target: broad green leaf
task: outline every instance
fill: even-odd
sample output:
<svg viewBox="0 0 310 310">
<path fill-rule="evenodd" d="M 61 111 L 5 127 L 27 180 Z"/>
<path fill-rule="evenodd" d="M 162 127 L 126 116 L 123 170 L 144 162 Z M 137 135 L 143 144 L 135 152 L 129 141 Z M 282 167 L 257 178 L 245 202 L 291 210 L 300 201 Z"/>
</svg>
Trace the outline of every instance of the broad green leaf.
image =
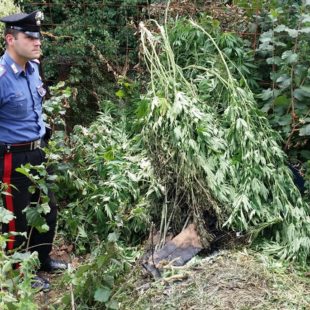
<svg viewBox="0 0 310 310">
<path fill-rule="evenodd" d="M 278 90 L 273 90 L 270 88 L 263 90 L 261 94 L 259 96 L 262 100 L 266 101 L 275 97 L 278 95 Z"/>
<path fill-rule="evenodd" d="M 187 103 L 186 100 L 182 94 L 180 92 L 176 94 L 175 99 L 172 106 L 170 110 L 170 114 L 174 117 L 175 117 L 181 113 L 182 112 L 185 105 Z"/>
<path fill-rule="evenodd" d="M 111 220 L 113 216 L 113 212 L 108 204 L 107 203 L 104 207 L 104 209 L 107 215 Z"/>
<path fill-rule="evenodd" d="M 51 181 L 56 181 L 58 178 L 58 176 L 56 175 L 48 175 L 47 178 L 47 180 L 53 182 Z"/>
<path fill-rule="evenodd" d="M 40 233 L 45 232 L 49 230 L 49 228 L 46 224 L 46 220 L 43 218 L 41 214 L 36 207 L 28 207 L 23 211 L 26 213 L 26 217 L 28 225 L 33 227 L 37 229 Z"/>
<path fill-rule="evenodd" d="M 16 171 L 25 175 L 25 176 L 29 176 L 30 170 L 30 169 L 22 165 L 21 167 L 16 168 Z"/>
<path fill-rule="evenodd" d="M 300 32 L 303 33 L 308 33 L 306 34 L 310 33 L 310 27 L 303 27 L 305 28 L 301 28 Z"/>
<path fill-rule="evenodd" d="M 194 151 L 198 152 L 199 151 L 199 147 L 195 140 L 191 139 L 188 141 L 188 142 L 190 146 Z"/>
<path fill-rule="evenodd" d="M 281 76 L 278 78 L 277 78 L 276 82 L 278 83 L 281 88 L 286 88 L 290 86 L 291 84 L 291 78 L 287 75 L 283 75 Z"/>
<path fill-rule="evenodd" d="M 119 90 L 115 93 L 116 96 L 121 99 L 125 97 L 125 94 L 123 90 L 121 89 Z"/>
<path fill-rule="evenodd" d="M 275 82 L 276 82 L 277 79 L 281 76 L 281 72 L 273 71 L 271 72 L 270 73 L 270 79 Z M 276 89 L 273 89 L 274 92 Z"/>
<path fill-rule="evenodd" d="M 310 96 L 310 87 L 308 86 L 301 86 L 300 88 L 296 88 L 294 91 L 294 98 L 295 98 L 301 101 L 302 100 L 304 100 L 304 98 L 309 98 Z"/>
<path fill-rule="evenodd" d="M 23 253 L 21 252 L 17 252 L 16 250 L 12 256 L 13 259 L 17 261 L 23 261 L 29 259 L 32 255 L 35 258 L 37 258 L 37 253 L 32 253 L 28 251 Z"/>
<path fill-rule="evenodd" d="M 264 52 L 264 53 L 268 52 L 266 53 L 271 54 L 274 50 L 275 49 L 273 45 L 271 44 L 269 43 L 271 42 L 265 42 L 267 43 L 263 43 L 259 45 L 259 50 Z"/>
<path fill-rule="evenodd" d="M 113 300 L 109 301 L 106 305 L 106 307 L 110 310 L 117 310 L 119 309 L 119 305 L 117 301 L 116 300 Z"/>
<path fill-rule="evenodd" d="M 299 133 L 300 136 L 310 136 L 310 124 L 308 124 L 306 125 L 301 127 Z"/>
<path fill-rule="evenodd" d="M 298 60 L 298 54 L 294 53 L 290 50 L 283 52 L 282 56 L 280 57 L 284 60 L 286 60 L 286 63 L 291 64 L 296 63 Z"/>
<path fill-rule="evenodd" d="M 276 98 L 275 99 L 273 103 L 275 104 L 273 105 L 278 105 L 285 106 L 289 104 L 290 103 L 290 99 L 285 96 L 286 95 L 282 95 Z"/>
<path fill-rule="evenodd" d="M 0 223 L 4 223 L 6 224 L 10 222 L 11 220 L 15 218 L 15 215 L 14 217 L 13 213 L 6 209 L 2 207 L 0 207 Z"/>
<path fill-rule="evenodd" d="M 49 226 L 46 224 L 42 224 L 44 225 L 41 225 L 39 229 L 37 228 L 39 231 L 40 232 L 42 233 L 45 232 L 49 231 Z"/>
<path fill-rule="evenodd" d="M 286 31 L 290 29 L 286 26 L 282 24 L 280 25 L 278 25 L 275 29 L 274 27 L 274 31 L 279 33 L 280 32 Z"/>
<path fill-rule="evenodd" d="M 278 124 L 282 126 L 286 126 L 291 124 L 292 120 L 291 116 L 289 114 L 287 115 L 282 116 L 284 117 L 279 118 L 278 123 Z"/>
<path fill-rule="evenodd" d="M 96 301 L 104 303 L 108 301 L 111 295 L 111 289 L 107 287 L 100 287 L 102 288 L 97 288 L 94 295 L 94 298 Z"/>
<path fill-rule="evenodd" d="M 65 86 L 65 82 L 63 81 L 59 81 L 61 82 L 58 82 L 56 86 L 53 87 L 52 90 L 56 90 L 64 87 Z"/>
<path fill-rule="evenodd" d="M 294 90 L 293 95 L 294 98 L 300 101 L 304 99 L 304 91 L 302 89 L 298 88 Z"/>
<path fill-rule="evenodd" d="M 287 46 L 287 44 L 282 41 L 276 40 L 273 42 L 274 46 L 279 47 L 281 47 L 286 48 Z"/>
<path fill-rule="evenodd" d="M 299 88 L 303 91 L 303 95 L 306 97 L 310 97 L 310 86 L 302 86 Z"/>
<path fill-rule="evenodd" d="M 302 23 L 305 23 L 310 22 L 310 15 L 308 14 L 304 14 L 300 17 L 302 17 Z"/>
<path fill-rule="evenodd" d="M 262 33 L 260 37 L 260 41 L 263 43 L 266 43 L 272 41 L 273 37 L 273 33 L 270 29 L 269 31 Z"/>
<path fill-rule="evenodd" d="M 270 12 L 269 16 L 272 21 L 275 22 L 277 21 L 277 17 L 279 16 L 279 11 L 276 9 L 271 9 Z"/>
<path fill-rule="evenodd" d="M 261 108 L 262 112 L 266 113 L 272 108 L 272 104 L 273 103 L 269 102 L 267 103 Z"/>
<path fill-rule="evenodd" d="M 266 61 L 268 64 L 272 64 L 279 65 L 281 64 L 281 58 L 277 56 L 273 57 L 271 57 L 266 59 Z"/>
<path fill-rule="evenodd" d="M 50 207 L 48 203 L 49 202 L 43 202 L 45 203 L 41 203 L 39 207 L 39 212 L 45 214 L 49 213 L 50 211 Z"/>
<path fill-rule="evenodd" d="M 288 29 L 290 28 L 286 29 L 287 32 L 291 38 L 297 38 L 299 33 L 299 31 L 295 29 Z"/>
</svg>

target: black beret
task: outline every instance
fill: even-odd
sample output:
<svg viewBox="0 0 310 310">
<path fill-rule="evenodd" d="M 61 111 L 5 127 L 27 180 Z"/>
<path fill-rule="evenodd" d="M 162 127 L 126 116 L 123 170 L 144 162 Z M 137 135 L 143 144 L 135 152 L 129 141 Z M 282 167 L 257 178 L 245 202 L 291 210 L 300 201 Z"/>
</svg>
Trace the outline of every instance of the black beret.
<svg viewBox="0 0 310 310">
<path fill-rule="evenodd" d="M 6 27 L 6 28 L 13 29 L 23 32 L 28 35 L 35 38 L 39 38 L 41 37 L 40 30 L 41 21 L 43 20 L 43 13 L 40 11 L 35 11 L 33 12 L 28 14 L 24 13 L 20 13 L 7 16 L 0 19 L 1 22 L 5 23 Z"/>
</svg>

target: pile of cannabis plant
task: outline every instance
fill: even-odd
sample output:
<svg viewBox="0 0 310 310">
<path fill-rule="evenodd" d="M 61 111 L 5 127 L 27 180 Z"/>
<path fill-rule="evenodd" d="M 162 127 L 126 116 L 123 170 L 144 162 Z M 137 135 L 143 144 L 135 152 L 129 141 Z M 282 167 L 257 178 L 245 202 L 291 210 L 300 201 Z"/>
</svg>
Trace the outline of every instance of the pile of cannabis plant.
<svg viewBox="0 0 310 310">
<path fill-rule="evenodd" d="M 269 251 L 282 257 L 306 261 L 310 252 L 310 229 L 309 206 L 304 203 L 292 180 L 291 174 L 285 163 L 286 158 L 279 145 L 279 135 L 273 131 L 264 115 L 257 109 L 255 100 L 244 78 L 238 80 L 231 74 L 231 62 L 223 53 L 207 30 L 193 22 L 188 22 L 201 36 L 215 46 L 215 53 L 206 55 L 208 59 L 207 66 L 198 66 L 194 63 L 188 64 L 184 69 L 175 62 L 178 57 L 174 52 L 168 36 L 168 30 L 155 22 L 157 30 L 153 32 L 140 23 L 143 52 L 151 77 L 147 99 L 149 103 L 148 113 L 146 113 L 143 137 L 153 161 L 157 167 L 157 173 L 166 188 L 166 202 L 163 207 L 161 229 L 163 236 L 172 225 L 177 223 L 180 228 L 190 220 L 196 222 L 205 247 L 214 239 L 213 231 L 228 229 L 248 236 L 252 240 L 259 235 L 268 241 Z M 210 86 L 201 88 L 201 84 Z"/>
</svg>

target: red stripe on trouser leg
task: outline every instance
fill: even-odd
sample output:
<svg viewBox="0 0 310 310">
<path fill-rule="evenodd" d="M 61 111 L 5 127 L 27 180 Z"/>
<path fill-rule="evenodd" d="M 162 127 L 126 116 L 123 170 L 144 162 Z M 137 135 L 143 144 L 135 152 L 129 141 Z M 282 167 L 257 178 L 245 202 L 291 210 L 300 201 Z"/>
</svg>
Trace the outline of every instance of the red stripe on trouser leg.
<svg viewBox="0 0 310 310">
<path fill-rule="evenodd" d="M 4 156 L 4 166 L 3 183 L 7 184 L 8 187 L 6 191 L 9 195 L 5 195 L 5 200 L 6 208 L 14 214 L 14 209 L 12 193 L 11 187 L 11 183 L 12 163 L 12 153 L 6 153 Z M 8 244 L 7 246 L 9 250 L 12 250 L 14 247 L 15 236 L 10 236 L 9 239 Z M 13 218 L 9 223 L 9 232 L 15 232 L 16 230 L 15 225 L 15 221 Z"/>
</svg>

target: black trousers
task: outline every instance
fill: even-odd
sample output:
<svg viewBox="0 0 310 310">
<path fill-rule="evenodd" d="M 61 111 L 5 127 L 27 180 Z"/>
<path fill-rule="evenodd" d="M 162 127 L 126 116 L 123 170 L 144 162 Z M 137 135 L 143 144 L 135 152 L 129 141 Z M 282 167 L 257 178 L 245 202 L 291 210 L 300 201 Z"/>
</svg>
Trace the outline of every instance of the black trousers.
<svg viewBox="0 0 310 310">
<path fill-rule="evenodd" d="M 49 227 L 49 231 L 44 233 L 40 233 L 35 229 L 28 227 L 25 213 L 22 211 L 33 202 L 38 202 L 40 198 L 40 194 L 37 192 L 31 194 L 28 189 L 32 182 L 25 176 L 15 170 L 23 164 L 29 163 L 32 165 L 39 165 L 45 161 L 45 155 L 42 149 L 38 148 L 37 149 L 30 151 L 6 153 L 0 153 L 0 175 L 2 182 L 9 185 L 7 192 L 12 195 L 3 195 L 2 198 L 4 206 L 14 214 L 15 218 L 7 224 L 2 224 L 2 233 L 15 232 L 27 232 L 27 238 L 20 236 L 15 236 L 11 235 L 7 245 L 7 250 L 21 248 L 24 250 L 29 250 L 30 252 L 37 251 L 41 265 L 47 259 L 52 248 L 52 243 L 54 238 L 55 232 L 57 212 L 57 208 L 54 196 L 52 192 L 49 193 L 50 202 L 49 200 L 50 212 L 44 216 Z M 25 248 L 27 244 L 29 248 Z"/>
</svg>

